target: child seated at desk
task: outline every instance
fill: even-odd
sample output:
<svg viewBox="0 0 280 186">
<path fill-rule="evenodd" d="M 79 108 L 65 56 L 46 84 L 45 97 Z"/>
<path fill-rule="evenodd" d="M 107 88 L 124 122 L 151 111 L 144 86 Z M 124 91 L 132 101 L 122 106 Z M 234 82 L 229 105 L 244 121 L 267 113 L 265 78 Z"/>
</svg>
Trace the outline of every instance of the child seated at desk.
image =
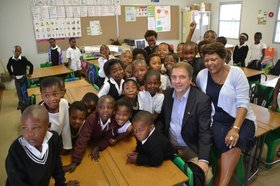
<svg viewBox="0 0 280 186">
<path fill-rule="evenodd" d="M 69 120 L 69 114 L 68 110 L 69 106 L 67 101 L 63 98 L 61 98 L 61 89 L 59 81 L 59 78 L 55 77 L 48 77 L 44 79 L 43 79 L 40 84 L 40 89 L 42 100 L 44 101 L 40 104 L 48 110 L 50 123 L 51 123 L 50 130 L 53 130 L 57 132 L 62 138 L 63 149 L 62 150 L 62 154 L 64 154 L 68 151 L 72 149 L 71 134 Z"/>
<path fill-rule="evenodd" d="M 87 93 L 86 93 L 83 97 L 81 101 L 85 104 L 87 110 L 86 117 L 87 118 L 90 114 L 96 110 L 96 108 L 98 101 L 99 98 L 98 97 L 95 93 L 89 92 Z"/>
<path fill-rule="evenodd" d="M 144 78 L 148 70 L 148 66 L 146 62 L 146 61 L 138 59 L 138 60 L 133 61 L 132 64 L 132 79 L 133 79 L 138 83 L 139 87 L 140 90 L 144 90 L 145 89 L 144 84 Z"/>
<path fill-rule="evenodd" d="M 160 74 L 158 71 L 154 70 L 149 70 L 145 76 L 145 80 L 144 78 L 145 84 L 145 90 L 139 92 L 138 94 L 139 110 L 143 110 L 148 111 L 151 113 L 152 113 L 154 121 L 156 120 L 158 116 L 161 112 L 163 102 L 164 98 L 164 94 L 159 92 L 159 88 L 161 83 L 160 80 Z"/>
<path fill-rule="evenodd" d="M 135 152 L 131 152 L 127 154 L 127 162 L 139 165 L 150 166 L 157 166 L 161 165 L 164 160 L 172 159 L 175 152 L 176 152 L 172 145 L 166 137 L 158 131 L 155 128 L 152 114 L 146 111 L 139 111 L 133 119 L 134 134 L 137 140 L 137 144 Z"/>
<path fill-rule="evenodd" d="M 126 98 L 131 104 L 133 108 L 132 115 L 132 119 L 135 115 L 139 110 L 139 105 L 137 96 L 139 91 L 139 86 L 137 82 L 133 79 L 128 79 L 124 81 L 123 86 L 123 92 L 124 98 Z"/>
<path fill-rule="evenodd" d="M 69 117 L 71 134 L 72 144 L 75 144 L 76 141 L 85 122 L 86 118 L 86 107 L 84 103 L 80 101 L 76 101 L 72 103 L 69 108 Z"/>
<path fill-rule="evenodd" d="M 72 162 L 68 165 L 64 166 L 64 172 L 69 172 L 67 171 L 73 172 L 77 166 L 81 161 L 88 144 L 88 142 L 92 140 L 94 142 L 94 146 L 90 154 L 91 159 L 98 160 L 99 158 L 99 151 L 103 151 L 105 149 L 109 146 L 109 139 L 115 137 L 117 131 L 118 125 L 113 117 L 115 109 L 115 99 L 108 95 L 104 95 L 98 100 L 97 111 L 92 113 L 86 120 L 84 125 L 76 142 L 74 150 L 72 154 Z"/>
<path fill-rule="evenodd" d="M 55 185 L 65 185 L 65 179 L 60 156 L 60 139 L 57 133 L 53 131 L 49 131 L 49 119 L 47 110 L 38 105 L 32 105 L 25 109 L 21 116 L 21 123 L 20 121 L 22 135 L 15 140 L 10 147 L 6 160 L 6 165 L 7 179 L 6 184 L 7 186 L 24 185 L 35 185 L 46 186 L 48 185 L 52 176 L 55 181 Z M 69 181 L 66 185 L 79 185 L 79 181 Z"/>
<path fill-rule="evenodd" d="M 116 107 L 115 120 L 119 126 L 121 128 L 118 128 L 117 132 L 117 136 L 114 138 L 109 139 L 109 143 L 112 145 L 116 144 L 116 143 L 122 139 L 126 138 L 128 136 L 132 133 L 133 129 L 130 119 L 132 116 L 132 111 L 133 109 L 131 104 L 127 98 L 120 98 L 116 103 Z"/>
<path fill-rule="evenodd" d="M 61 48 L 57 45 L 55 40 L 54 38 L 50 38 L 49 41 L 50 47 L 49 45 L 48 54 L 49 62 L 53 63 L 52 64 L 52 66 L 54 66 L 62 64 L 63 61 L 62 52 Z"/>
<path fill-rule="evenodd" d="M 99 98 L 100 97 L 104 95 L 108 95 L 112 96 L 115 100 L 117 100 L 121 97 L 122 93 L 122 85 L 124 81 L 123 79 L 124 75 L 124 71 L 121 65 L 121 61 L 116 59 L 110 59 L 105 63 L 104 68 L 105 75 L 108 77 L 108 80 L 104 82 L 104 84 L 101 88 L 98 94 Z"/>
<path fill-rule="evenodd" d="M 76 46 L 76 39 L 74 38 L 70 38 L 69 41 L 70 46 L 66 51 L 66 57 L 68 60 L 69 65 L 70 63 L 70 68 L 74 71 L 79 78 L 81 75 L 81 63 L 82 55 L 79 48 L 77 47 Z"/>
<path fill-rule="evenodd" d="M 110 50 L 108 46 L 104 44 L 100 46 L 100 56 L 98 60 L 99 69 L 97 78 L 97 82 L 96 83 L 98 87 L 102 87 L 103 84 L 105 80 L 106 75 L 105 77 L 104 66 L 105 64 L 108 60 L 116 58 L 114 56 L 110 55 Z"/>
</svg>

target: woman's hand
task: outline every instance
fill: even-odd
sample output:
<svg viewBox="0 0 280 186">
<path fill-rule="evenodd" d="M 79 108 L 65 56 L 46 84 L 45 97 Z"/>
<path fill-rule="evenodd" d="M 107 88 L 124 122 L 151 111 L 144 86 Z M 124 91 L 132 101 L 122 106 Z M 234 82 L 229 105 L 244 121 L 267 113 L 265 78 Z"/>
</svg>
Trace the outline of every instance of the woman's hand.
<svg viewBox="0 0 280 186">
<path fill-rule="evenodd" d="M 239 132 L 238 134 L 237 129 L 231 128 L 228 132 L 225 138 L 225 144 L 231 148 L 235 146 L 239 138 Z"/>
</svg>

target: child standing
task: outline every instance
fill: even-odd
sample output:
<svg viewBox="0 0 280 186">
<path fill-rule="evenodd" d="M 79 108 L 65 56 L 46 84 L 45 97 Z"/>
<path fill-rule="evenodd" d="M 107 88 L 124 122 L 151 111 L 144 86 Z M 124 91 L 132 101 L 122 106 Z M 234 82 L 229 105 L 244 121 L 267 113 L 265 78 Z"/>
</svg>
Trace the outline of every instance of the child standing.
<svg viewBox="0 0 280 186">
<path fill-rule="evenodd" d="M 204 35 L 204 40 L 210 41 L 208 42 L 211 43 L 215 42 L 215 41 L 217 37 L 217 36 L 216 32 L 212 30 L 209 30 L 205 32 Z"/>
<path fill-rule="evenodd" d="M 102 87 L 105 80 L 104 65 L 108 60 L 113 59 L 114 59 L 114 56 L 110 55 L 110 50 L 108 46 L 104 44 L 103 43 L 100 47 L 100 57 L 98 59 L 99 68 L 97 80 L 97 83 L 96 83 L 98 87 Z"/>
<path fill-rule="evenodd" d="M 13 50 L 14 56 L 10 58 L 7 65 L 7 69 L 10 75 L 15 81 L 15 85 L 19 102 L 17 108 L 18 110 L 24 107 L 25 103 L 26 104 L 24 100 L 22 91 L 21 91 L 24 86 L 27 86 L 27 77 L 29 77 L 32 75 L 33 71 L 33 64 L 26 58 L 22 56 L 21 55 L 22 51 L 21 47 L 17 45 L 17 46 L 14 47 L 14 52 Z M 30 74 L 26 75 L 26 68 L 29 67 L 29 73 Z"/>
<path fill-rule="evenodd" d="M 169 53 L 173 53 L 173 52 L 169 44 L 164 42 L 163 42 L 159 44 L 158 50 L 157 54 L 158 53 L 161 59 L 162 64 L 163 64 L 165 56 Z"/>
<path fill-rule="evenodd" d="M 54 66 L 62 64 L 63 61 L 62 52 L 61 48 L 57 45 L 55 40 L 54 38 L 50 38 L 49 41 L 50 46 L 48 50 L 48 54 L 49 62 L 53 63 L 52 64 L 52 66 Z"/>
<path fill-rule="evenodd" d="M 235 46 L 233 54 L 233 63 L 239 66 L 244 67 L 245 67 L 245 60 L 247 56 L 249 49 L 249 48 L 246 44 L 245 42 L 248 41 L 249 38 L 247 34 L 245 33 L 241 33 L 239 36 L 239 44 Z"/>
<path fill-rule="evenodd" d="M 156 32 L 153 30 L 147 30 L 144 36 L 145 39 L 148 44 L 148 45 L 146 48 L 145 46 L 145 50 L 148 56 L 149 56 L 155 52 L 157 38 L 157 32 Z"/>
<path fill-rule="evenodd" d="M 161 83 L 160 80 L 160 74 L 158 71 L 154 70 L 149 70 L 145 76 L 144 82 L 145 84 L 145 90 L 139 92 L 138 94 L 139 110 L 143 110 L 148 111 L 153 114 L 153 117 L 154 121 L 156 120 L 158 116 L 161 112 L 164 96 L 162 93 L 159 93 L 159 88 Z"/>
<path fill-rule="evenodd" d="M 139 111 L 133 119 L 134 134 L 137 140 L 137 144 L 135 152 L 131 152 L 127 154 L 127 162 L 139 165 L 150 166 L 160 166 L 164 160 L 172 159 L 173 156 L 176 151 L 174 149 L 172 145 L 166 137 L 158 131 L 155 128 L 152 114 L 146 111 Z"/>
<path fill-rule="evenodd" d="M 53 130 L 57 132 L 62 138 L 62 143 L 63 147 L 62 154 L 63 154 L 72 149 L 71 134 L 69 120 L 69 115 L 68 108 L 69 108 L 67 100 L 61 98 L 61 90 L 59 82 L 59 79 L 56 77 L 48 77 L 44 79 L 43 79 L 40 84 L 40 89 L 41 95 L 43 102 L 41 105 L 45 107 L 47 109 L 49 116 L 49 120 L 51 124 L 50 130 Z"/>
<path fill-rule="evenodd" d="M 85 105 L 87 110 L 86 118 L 93 112 L 96 110 L 97 103 L 99 98 L 98 97 L 95 93 L 89 92 L 87 93 L 83 96 L 82 101 Z"/>
<path fill-rule="evenodd" d="M 80 101 L 76 101 L 72 103 L 69 108 L 69 118 L 71 134 L 72 144 L 75 144 L 76 141 L 85 122 L 86 116 L 86 107 L 84 103 Z"/>
<path fill-rule="evenodd" d="M 132 106 L 128 99 L 124 98 L 120 98 L 116 103 L 116 107 L 115 120 L 117 124 L 118 124 L 120 128 L 117 131 L 117 135 L 115 138 L 111 138 L 109 141 L 110 144 L 113 145 L 117 143 L 119 141 L 125 138 L 131 134 L 133 130 L 132 123 L 131 125 L 130 119 L 132 116 Z"/>
<path fill-rule="evenodd" d="M 159 72 L 161 72 L 162 65 L 160 56 L 157 54 L 152 54 L 149 61 L 149 65 L 150 69 L 153 69 Z M 160 90 L 166 90 L 166 88 L 171 87 L 171 84 L 167 75 L 165 74 L 160 74 L 160 79 L 161 83 Z"/>
<path fill-rule="evenodd" d="M 66 57 L 68 60 L 69 65 L 70 63 L 70 68 L 74 71 L 79 78 L 81 75 L 81 61 L 82 55 L 79 48 L 76 45 L 76 39 L 74 38 L 70 38 L 69 41 L 70 46 L 66 51 Z"/>
<path fill-rule="evenodd" d="M 138 83 L 139 87 L 140 90 L 144 90 L 145 89 L 144 86 L 144 79 L 146 72 L 147 74 L 148 68 L 147 63 L 143 60 L 136 60 L 132 62 L 132 76 L 133 76 L 132 78 Z"/>
<path fill-rule="evenodd" d="M 109 78 L 104 84 L 100 90 L 98 94 L 99 98 L 100 97 L 104 95 L 109 95 L 116 99 L 117 100 L 121 97 L 122 93 L 122 85 L 124 81 L 123 79 L 124 75 L 124 71 L 121 65 L 121 61 L 120 61 L 116 59 L 111 59 L 107 61 L 104 66 L 105 75 Z"/>
<path fill-rule="evenodd" d="M 125 51 L 121 53 L 120 59 L 122 63 L 121 63 L 124 69 L 127 65 L 128 65 L 132 63 L 133 56 L 131 51 L 129 50 L 125 50 Z"/>
<path fill-rule="evenodd" d="M 133 79 L 128 79 L 124 81 L 123 86 L 123 94 L 128 100 L 131 104 L 133 107 L 133 109 L 132 116 L 136 116 L 135 115 L 139 110 L 139 105 L 137 96 L 139 91 L 139 86 L 135 80 Z"/>
<path fill-rule="evenodd" d="M 76 142 L 74 150 L 72 154 L 72 163 L 64 167 L 64 169 L 67 173 L 68 171 L 73 172 L 78 164 L 81 162 L 82 158 L 87 147 L 88 141 L 94 141 L 94 148 L 92 149 L 90 154 L 91 158 L 96 160 L 99 159 L 99 151 L 106 149 L 109 145 L 109 139 L 114 137 L 116 133 L 118 126 L 113 117 L 115 109 L 115 99 L 108 95 L 104 95 L 99 99 L 97 108 L 97 112 L 93 112 L 86 120 L 84 125 Z"/>
<path fill-rule="evenodd" d="M 259 70 L 263 69 L 261 63 L 265 56 L 265 49 L 267 48 L 265 44 L 262 42 L 261 41 L 262 37 L 262 33 L 260 32 L 256 32 L 254 36 L 254 44 L 252 44 L 250 49 L 251 53 L 250 60 L 248 61 L 250 61 L 247 67 Z"/>
<path fill-rule="evenodd" d="M 40 185 L 45 186 L 49 185 L 50 179 L 52 176 L 55 181 L 55 185 L 65 185 L 65 179 L 60 156 L 60 140 L 58 134 L 53 131 L 49 131 L 49 121 L 48 112 L 42 107 L 38 105 L 32 105 L 25 109 L 21 116 L 21 123 L 20 121 L 22 135 L 15 140 L 10 147 L 6 160 L 6 165 L 7 179 L 6 184 L 7 186 L 22 185 Z M 67 185 L 79 185 L 79 181 L 69 181 Z"/>
</svg>

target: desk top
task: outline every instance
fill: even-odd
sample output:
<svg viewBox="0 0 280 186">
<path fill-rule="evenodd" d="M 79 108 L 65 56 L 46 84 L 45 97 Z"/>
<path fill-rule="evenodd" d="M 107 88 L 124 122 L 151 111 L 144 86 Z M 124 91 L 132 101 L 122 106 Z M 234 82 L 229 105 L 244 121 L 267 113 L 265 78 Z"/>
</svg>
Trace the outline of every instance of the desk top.
<svg viewBox="0 0 280 186">
<path fill-rule="evenodd" d="M 71 103 L 75 101 L 79 101 L 82 100 L 83 97 L 86 93 L 91 92 L 97 94 L 99 93 L 97 91 L 92 85 L 88 84 L 90 85 L 83 86 L 71 87 L 66 90 L 66 94 L 67 94 L 70 100 L 67 100 Z"/>
<path fill-rule="evenodd" d="M 259 137 L 269 132 L 270 130 L 270 128 L 263 127 L 266 125 L 262 123 L 258 121 L 257 121 L 257 127 L 258 125 L 256 132 L 256 137 Z"/>
<path fill-rule="evenodd" d="M 98 59 L 95 59 L 91 60 L 87 60 L 87 62 L 93 65 L 94 65 L 99 68 L 99 66 Z"/>
<path fill-rule="evenodd" d="M 80 80 L 71 81 L 69 82 L 65 82 L 65 86 L 66 90 L 72 87 L 74 87 L 87 86 L 91 84 L 89 83 L 84 79 L 80 79 Z M 40 89 L 39 87 L 35 87 L 33 88 L 29 88 L 28 87 L 27 92 L 29 96 L 33 94 L 36 95 L 40 95 L 41 93 L 40 94 Z"/>
<path fill-rule="evenodd" d="M 244 67 L 240 67 L 243 71 L 245 73 L 246 77 L 250 77 L 258 75 L 260 75 L 264 72 L 256 70 Z"/>
<path fill-rule="evenodd" d="M 135 150 L 136 145 L 136 141 L 134 137 L 132 137 L 121 141 L 113 147 L 109 147 L 101 153 L 101 159 L 106 160 L 102 163 L 105 164 L 105 163 L 110 167 L 107 171 L 107 175 L 112 175 L 117 181 L 121 185 L 162 185 L 160 186 L 169 185 L 174 185 L 185 182 L 188 180 L 187 176 L 177 168 L 177 167 L 171 160 L 164 161 L 162 165 L 158 167 L 151 167 L 139 166 L 132 164 L 127 164 L 126 161 L 127 153 Z"/>
<path fill-rule="evenodd" d="M 72 71 L 63 65 L 56 65 L 58 66 L 54 66 L 42 68 L 35 68 L 32 75 L 29 79 L 41 78 L 45 77 L 58 75 L 63 74 L 71 73 Z"/>
<path fill-rule="evenodd" d="M 251 104 L 253 110 L 256 116 L 257 120 L 258 121 L 259 121 L 264 125 L 271 128 L 271 130 L 272 130 L 276 129 L 280 127 L 280 113 L 274 112 L 269 109 L 265 108 L 266 107 L 259 106 L 255 104 Z M 263 126 L 262 128 L 264 128 Z"/>
</svg>

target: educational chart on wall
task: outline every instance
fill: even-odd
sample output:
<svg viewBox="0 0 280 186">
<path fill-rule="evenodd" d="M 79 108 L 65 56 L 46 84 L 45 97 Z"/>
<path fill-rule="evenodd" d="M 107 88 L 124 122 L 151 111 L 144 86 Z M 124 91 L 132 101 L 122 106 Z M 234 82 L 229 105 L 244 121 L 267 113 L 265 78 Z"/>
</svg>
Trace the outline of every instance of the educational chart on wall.
<svg viewBox="0 0 280 186">
<path fill-rule="evenodd" d="M 107 16 L 111 16 L 120 15 L 120 0 L 30 0 L 33 21 L 34 25 L 35 35 L 36 40 L 48 40 L 50 37 L 57 38 L 82 37 L 81 24 L 81 18 L 86 17 Z M 96 22 L 91 30 L 91 35 L 99 35 L 103 33 L 100 31 L 100 25 L 98 28 Z"/>
<path fill-rule="evenodd" d="M 170 6 L 155 6 L 155 14 L 156 30 L 158 32 L 167 32 L 171 30 L 170 17 Z"/>
</svg>

